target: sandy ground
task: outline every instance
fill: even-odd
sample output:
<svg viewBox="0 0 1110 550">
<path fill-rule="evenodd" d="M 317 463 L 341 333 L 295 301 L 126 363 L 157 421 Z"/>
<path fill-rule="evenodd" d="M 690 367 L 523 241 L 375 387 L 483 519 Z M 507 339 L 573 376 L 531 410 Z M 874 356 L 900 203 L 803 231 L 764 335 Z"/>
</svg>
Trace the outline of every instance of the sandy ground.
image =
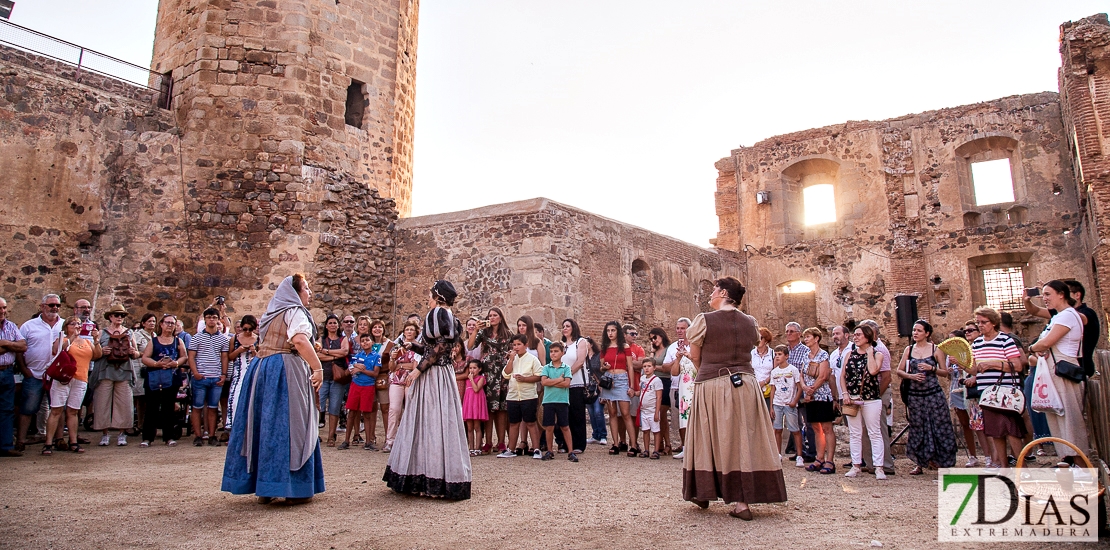
<svg viewBox="0 0 1110 550">
<path fill-rule="evenodd" d="M 868 474 L 856 479 L 813 474 L 784 462 L 789 503 L 753 506 L 756 520 L 748 523 L 728 516 L 725 504 L 715 503 L 705 512 L 681 500 L 681 461 L 665 457 L 660 460 L 608 456 L 601 446 L 593 444 L 575 465 L 563 455 L 548 463 L 528 458 L 500 459 L 490 456 L 473 459 L 473 498 L 462 502 L 447 502 L 392 494 L 381 480 L 388 455 L 357 449 L 322 448 L 327 489 L 310 504 L 296 507 L 257 504 L 254 498 L 219 492 L 226 446 L 195 448 L 185 441 L 175 449 L 158 443 L 143 450 L 134 437 L 128 447 L 96 447 L 96 434 L 83 432 L 93 443 L 84 455 L 57 452 L 49 458 L 38 455 L 39 446 L 30 448 L 25 457 L 0 461 L 3 508 L 0 520 L 0 548 L 119 548 L 123 547 L 234 548 L 472 548 L 476 547 L 633 548 L 869 548 L 874 540 L 886 548 L 923 548 L 936 546 L 936 475 L 907 476 L 911 464 L 903 458 L 896 462 L 899 474 L 881 482 Z"/>
</svg>

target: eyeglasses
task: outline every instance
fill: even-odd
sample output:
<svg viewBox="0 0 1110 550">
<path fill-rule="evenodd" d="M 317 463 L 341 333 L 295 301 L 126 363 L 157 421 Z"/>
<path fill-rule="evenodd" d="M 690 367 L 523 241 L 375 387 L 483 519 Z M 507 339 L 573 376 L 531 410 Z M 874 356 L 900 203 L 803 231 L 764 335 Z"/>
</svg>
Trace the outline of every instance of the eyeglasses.
<svg viewBox="0 0 1110 550">
<path fill-rule="evenodd" d="M 343 320 L 345 321 L 341 321 L 345 324 L 352 324 L 356 321 L 352 320 Z"/>
<path fill-rule="evenodd" d="M 626 332 L 626 335 L 633 337 L 637 337 L 638 336 L 638 332 Z"/>
<path fill-rule="evenodd" d="M 127 316 L 126 315 L 121 313 L 113 313 L 108 316 L 110 317 L 118 317 L 122 318 Z"/>
<path fill-rule="evenodd" d="M 45 307 L 54 308 L 60 308 L 61 303 L 48 303 L 43 305 L 47 306 Z"/>
<path fill-rule="evenodd" d="M 91 306 L 76 306 L 75 309 L 80 310 L 91 310 Z"/>
</svg>

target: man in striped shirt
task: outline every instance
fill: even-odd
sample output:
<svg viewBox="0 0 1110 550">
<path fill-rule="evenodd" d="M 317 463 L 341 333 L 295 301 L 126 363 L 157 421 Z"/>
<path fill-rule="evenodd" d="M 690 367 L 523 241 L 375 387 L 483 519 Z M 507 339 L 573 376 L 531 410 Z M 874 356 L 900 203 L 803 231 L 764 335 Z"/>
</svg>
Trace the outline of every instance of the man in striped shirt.
<svg viewBox="0 0 1110 550">
<path fill-rule="evenodd" d="M 209 437 L 215 434 L 218 410 L 222 387 L 225 383 L 228 369 L 229 338 L 219 330 L 220 312 L 215 308 L 207 308 L 203 314 L 205 328 L 194 335 L 188 347 L 188 360 L 192 376 L 193 398 L 191 420 L 194 436 L 194 446 L 202 446 L 206 440 L 210 446 L 219 446 L 218 437 Z M 202 413 L 204 417 L 204 425 L 206 429 L 202 431 Z"/>
</svg>

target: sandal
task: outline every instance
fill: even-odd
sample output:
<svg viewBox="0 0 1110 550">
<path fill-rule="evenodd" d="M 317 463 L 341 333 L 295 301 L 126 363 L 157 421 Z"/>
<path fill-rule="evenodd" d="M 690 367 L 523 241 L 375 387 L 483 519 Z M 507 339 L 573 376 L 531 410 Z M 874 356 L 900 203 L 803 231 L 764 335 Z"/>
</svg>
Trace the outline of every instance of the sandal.
<svg viewBox="0 0 1110 550">
<path fill-rule="evenodd" d="M 923 470 L 920 465 L 918 465 L 914 467 L 914 468 L 910 470 L 909 475 L 921 475 L 924 473 Z"/>
<path fill-rule="evenodd" d="M 612 455 L 618 455 L 620 452 L 618 445 L 613 445 L 607 454 Z"/>
<path fill-rule="evenodd" d="M 70 453 L 71 452 L 80 454 L 85 452 L 85 451 L 81 446 L 81 445 L 77 443 L 70 444 L 69 449 Z"/>
<path fill-rule="evenodd" d="M 326 445 L 328 447 L 335 447 L 336 445 L 336 439 L 332 438 L 327 440 Z"/>
<path fill-rule="evenodd" d="M 639 455 L 640 454 L 640 450 L 639 449 L 635 447 L 630 447 L 627 453 L 628 458 L 629 457 L 635 457 Z"/>
<path fill-rule="evenodd" d="M 645 451 L 638 454 L 640 455 L 637 455 L 641 458 L 648 458 L 650 455 Z"/>
<path fill-rule="evenodd" d="M 52 455 L 53 451 L 53 445 L 45 444 L 42 449 L 41 454 L 45 456 L 48 456 Z"/>
<path fill-rule="evenodd" d="M 345 450 L 349 449 L 350 445 L 349 441 L 344 441 L 338 445 L 337 450 Z"/>
<path fill-rule="evenodd" d="M 820 462 L 816 461 L 815 461 L 805 467 L 805 470 L 809 472 L 816 472 L 820 470 L 821 466 L 819 466 Z"/>
<path fill-rule="evenodd" d="M 821 474 L 836 474 L 836 469 L 835 465 L 831 462 L 824 462 L 822 467 L 817 471 Z"/>
<path fill-rule="evenodd" d="M 653 452 L 650 456 L 649 458 L 653 460 L 657 460 L 660 459 L 660 453 L 658 452 Z"/>
</svg>

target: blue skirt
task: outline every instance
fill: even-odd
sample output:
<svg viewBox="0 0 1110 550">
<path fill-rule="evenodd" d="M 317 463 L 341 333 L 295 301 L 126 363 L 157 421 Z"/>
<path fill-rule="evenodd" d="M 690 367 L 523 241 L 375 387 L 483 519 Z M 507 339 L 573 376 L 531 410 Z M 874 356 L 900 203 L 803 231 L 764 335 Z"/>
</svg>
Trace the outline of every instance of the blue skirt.
<svg viewBox="0 0 1110 550">
<path fill-rule="evenodd" d="M 290 395 L 283 354 L 275 354 L 262 359 L 254 359 L 246 370 L 236 407 L 233 426 L 227 450 L 221 490 L 236 494 L 255 494 L 260 497 L 285 498 L 309 498 L 325 490 L 319 439 L 317 434 L 315 450 L 301 468 L 290 471 Z M 249 423 L 252 435 L 250 465 L 242 450 Z M 253 402 L 253 414 L 247 415 Z"/>
</svg>

